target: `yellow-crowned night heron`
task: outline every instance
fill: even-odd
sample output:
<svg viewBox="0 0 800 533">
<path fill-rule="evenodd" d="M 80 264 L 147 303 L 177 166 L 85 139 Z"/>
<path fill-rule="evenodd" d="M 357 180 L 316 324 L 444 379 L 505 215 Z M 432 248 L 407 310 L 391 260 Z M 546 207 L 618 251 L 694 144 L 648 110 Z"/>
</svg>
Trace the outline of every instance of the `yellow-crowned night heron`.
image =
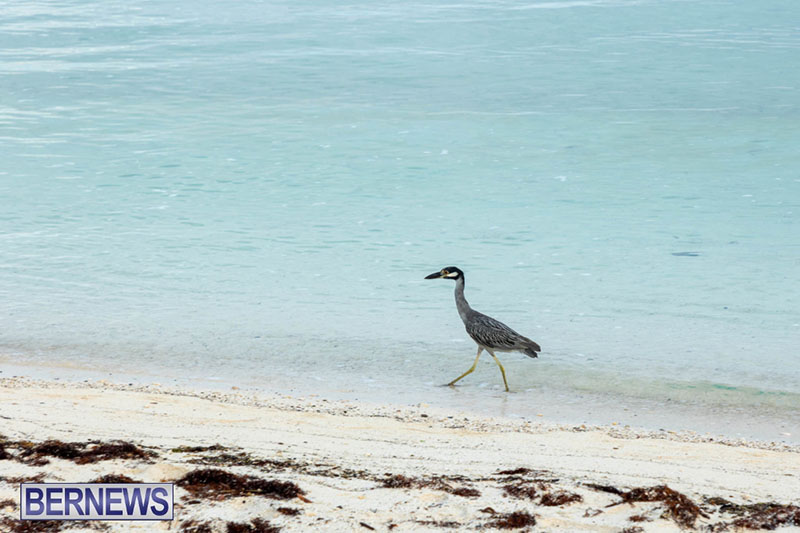
<svg viewBox="0 0 800 533">
<path fill-rule="evenodd" d="M 458 311 L 468 334 L 478 345 L 477 355 L 473 364 L 466 372 L 447 384 L 452 386 L 462 378 L 474 371 L 481 354 L 484 349 L 490 353 L 499 367 L 502 375 L 507 393 L 509 389 L 504 369 L 494 352 L 520 351 L 532 358 L 536 358 L 541 349 L 537 343 L 526 337 L 519 334 L 504 324 L 490 317 L 472 309 L 464 297 L 464 289 L 465 285 L 464 274 L 459 268 L 450 266 L 429 275 L 424 279 L 450 279 L 455 281 L 455 298 Z"/>
</svg>

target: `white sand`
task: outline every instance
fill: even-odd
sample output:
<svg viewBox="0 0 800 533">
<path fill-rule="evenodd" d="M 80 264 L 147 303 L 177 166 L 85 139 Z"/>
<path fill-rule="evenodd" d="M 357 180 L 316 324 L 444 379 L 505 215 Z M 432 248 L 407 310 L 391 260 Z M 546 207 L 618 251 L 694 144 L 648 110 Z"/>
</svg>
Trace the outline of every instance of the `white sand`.
<svg viewBox="0 0 800 533">
<path fill-rule="evenodd" d="M 251 497 L 199 505 L 185 505 L 186 492 L 177 488 L 178 503 L 173 530 L 184 520 L 243 521 L 259 516 L 288 531 L 370 531 L 361 522 L 381 531 L 420 531 L 444 529 L 420 521 L 457 521 L 463 529 L 475 529 L 491 519 L 487 506 L 500 513 L 525 510 L 537 516 L 537 530 L 616 531 L 639 524 L 646 531 L 681 531 L 675 523 L 663 517 L 658 503 L 608 506 L 620 497 L 587 488 L 586 482 L 630 488 L 665 484 L 700 503 L 704 497 L 722 497 L 737 503 L 771 502 L 800 503 L 800 454 L 797 449 L 775 445 L 705 442 L 691 435 L 643 434 L 616 428 L 562 428 L 518 420 L 488 419 L 426 407 L 406 408 L 328 402 L 319 399 L 258 396 L 239 392 L 199 394 L 150 387 L 127 390 L 107 384 L 82 385 L 0 379 L 0 433 L 12 440 L 42 441 L 50 438 L 71 441 L 122 439 L 153 448 L 160 454 L 155 463 L 116 461 L 79 466 L 66 460 L 52 459 L 49 465 L 34 467 L 15 461 L 0 461 L 0 476 L 11 477 L 45 473 L 45 481 L 82 482 L 107 473 L 125 474 L 142 481 L 172 481 L 199 467 L 188 461 L 201 455 L 169 451 L 176 446 L 219 444 L 240 449 L 259 458 L 293 460 L 299 463 L 319 465 L 320 473 L 291 469 L 274 472 L 235 466 L 228 470 L 298 483 L 311 503 Z M 520 467 L 548 472 L 543 476 L 558 479 L 552 489 L 579 493 L 584 501 L 560 507 L 547 507 L 503 494 L 500 471 Z M 435 475 L 467 477 L 464 485 L 480 490 L 481 497 L 468 498 L 433 489 L 384 489 L 374 478 L 389 473 L 424 479 Z M 170 523 L 109 522 L 113 531 L 168 529 Z M 18 498 L 18 485 L 0 482 L 0 500 Z M 364 471 L 369 479 L 348 479 L 334 475 L 344 469 Z M 299 516 L 286 516 L 275 511 L 280 505 L 301 509 Z M 642 513 L 652 520 L 634 525 L 628 517 Z M 698 525 L 713 523 L 729 517 L 699 518 Z M 0 516 L 17 516 L 15 509 L 0 509 Z M 800 531 L 796 526 L 781 531 Z"/>
</svg>

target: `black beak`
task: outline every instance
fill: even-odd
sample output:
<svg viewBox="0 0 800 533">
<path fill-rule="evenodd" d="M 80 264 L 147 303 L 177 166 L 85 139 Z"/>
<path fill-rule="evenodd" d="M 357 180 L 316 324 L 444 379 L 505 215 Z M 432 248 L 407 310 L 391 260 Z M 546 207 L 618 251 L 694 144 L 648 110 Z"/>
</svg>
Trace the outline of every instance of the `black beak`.
<svg viewBox="0 0 800 533">
<path fill-rule="evenodd" d="M 442 277 L 441 272 L 435 272 L 425 277 L 425 279 L 435 279 L 440 278 Z"/>
</svg>

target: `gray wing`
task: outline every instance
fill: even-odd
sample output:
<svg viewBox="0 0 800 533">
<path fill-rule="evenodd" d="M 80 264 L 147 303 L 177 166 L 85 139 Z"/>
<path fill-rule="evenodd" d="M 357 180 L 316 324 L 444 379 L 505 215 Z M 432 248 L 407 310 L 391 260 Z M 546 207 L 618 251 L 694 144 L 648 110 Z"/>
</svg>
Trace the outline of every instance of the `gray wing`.
<svg viewBox="0 0 800 533">
<path fill-rule="evenodd" d="M 511 350 L 519 348 L 519 342 L 525 338 L 501 322 L 481 313 L 474 312 L 469 321 L 465 326 L 468 334 L 477 344 L 490 348 L 495 348 L 501 350 Z"/>
</svg>

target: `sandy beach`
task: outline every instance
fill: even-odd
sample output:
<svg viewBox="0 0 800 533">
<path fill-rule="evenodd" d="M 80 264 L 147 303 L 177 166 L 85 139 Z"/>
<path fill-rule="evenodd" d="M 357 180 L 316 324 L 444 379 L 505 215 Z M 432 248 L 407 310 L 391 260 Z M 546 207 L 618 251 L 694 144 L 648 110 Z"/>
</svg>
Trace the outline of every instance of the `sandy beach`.
<svg viewBox="0 0 800 533">
<path fill-rule="evenodd" d="M 563 427 L 540 420 L 488 418 L 421 405 L 406 407 L 328 401 L 315 397 L 297 398 L 236 390 L 222 392 L 178 390 L 159 386 L 126 386 L 103 382 L 69 383 L 12 378 L 0 380 L 0 531 L 41 531 L 18 521 L 18 485 L 22 480 L 84 482 L 100 479 L 177 482 L 174 522 L 49 523 L 50 529 L 126 531 L 417 531 L 513 529 L 614 532 L 704 530 L 718 531 L 776 527 L 800 532 L 800 449 L 783 444 L 719 440 L 691 433 L 643 432 L 627 427 Z"/>
</svg>

